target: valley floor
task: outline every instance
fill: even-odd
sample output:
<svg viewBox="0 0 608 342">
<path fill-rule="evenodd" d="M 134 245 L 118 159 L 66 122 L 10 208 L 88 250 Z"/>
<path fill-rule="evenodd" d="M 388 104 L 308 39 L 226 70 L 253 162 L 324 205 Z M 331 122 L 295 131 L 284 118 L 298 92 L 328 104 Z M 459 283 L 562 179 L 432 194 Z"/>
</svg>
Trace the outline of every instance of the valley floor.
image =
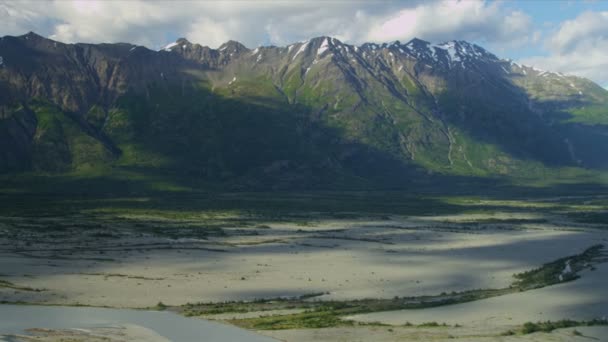
<svg viewBox="0 0 608 342">
<path fill-rule="evenodd" d="M 108 213 L 103 211 L 60 217 L 2 216 L 0 222 L 0 302 L 168 309 L 192 316 L 223 321 L 256 330 L 265 335 L 287 341 L 389 341 L 462 339 L 469 341 L 564 341 L 602 340 L 608 331 L 606 326 L 570 327 L 549 332 L 519 333 L 525 322 L 607 319 L 608 313 L 608 253 L 608 231 L 603 223 L 581 220 L 571 214 L 583 210 L 594 213 L 605 208 L 588 198 L 586 208 L 579 207 L 580 199 L 563 203 L 557 198 L 542 201 L 478 202 L 459 213 L 430 215 L 367 214 L 320 214 L 274 217 L 239 212 L 173 217 L 153 212 Z M 514 274 L 528 271 L 562 258 L 578 255 L 598 244 L 603 249 L 598 257 L 580 264 L 575 280 L 547 284 L 543 287 L 460 303 L 433 307 L 432 301 L 452 298 L 463 291 L 479 289 L 508 289 L 514 282 Z M 260 317 L 275 315 L 279 318 L 291 318 L 306 314 L 310 308 L 300 303 L 345 302 L 361 299 L 389 300 L 397 297 L 425 298 L 420 309 L 355 311 L 351 314 L 340 314 L 335 324 L 328 324 L 281 327 L 261 324 Z M 215 311 L 191 312 L 186 304 L 236 302 L 276 298 L 286 302 L 304 295 L 295 304 L 259 309 L 233 309 L 219 308 Z"/>
</svg>

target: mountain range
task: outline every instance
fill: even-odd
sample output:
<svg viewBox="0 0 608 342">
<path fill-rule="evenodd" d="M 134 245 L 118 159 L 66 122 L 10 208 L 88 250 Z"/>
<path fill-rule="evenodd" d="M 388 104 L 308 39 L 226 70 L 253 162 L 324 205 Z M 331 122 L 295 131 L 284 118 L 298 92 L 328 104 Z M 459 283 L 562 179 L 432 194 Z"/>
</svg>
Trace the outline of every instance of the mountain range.
<svg viewBox="0 0 608 342">
<path fill-rule="evenodd" d="M 0 38 L 0 173 L 74 174 L 96 172 L 102 174 L 125 170 L 135 173 L 168 175 L 175 179 L 191 179 L 232 185 L 241 188 L 309 188 L 325 186 L 407 187 L 433 174 L 449 177 L 540 177 L 556 170 L 605 170 L 608 166 L 608 91 L 588 79 L 538 69 L 502 59 L 475 44 L 456 40 L 435 45 L 417 38 L 405 43 L 349 45 L 330 37 L 320 37 L 282 47 L 266 46 L 250 49 L 233 40 L 214 49 L 180 39 L 158 51 L 131 44 L 65 44 L 31 33 Z"/>
</svg>

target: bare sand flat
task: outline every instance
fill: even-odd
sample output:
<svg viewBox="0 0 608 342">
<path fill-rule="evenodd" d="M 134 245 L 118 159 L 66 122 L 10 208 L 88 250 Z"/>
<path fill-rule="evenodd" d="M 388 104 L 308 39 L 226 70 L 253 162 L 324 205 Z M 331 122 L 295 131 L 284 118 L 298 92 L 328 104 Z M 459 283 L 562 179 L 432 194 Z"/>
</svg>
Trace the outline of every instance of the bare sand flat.
<svg viewBox="0 0 608 342">
<path fill-rule="evenodd" d="M 369 327 L 362 326 L 358 327 L 315 329 L 303 329 L 268 331 L 259 332 L 283 341 L 298 342 L 316 341 L 321 342 L 366 342 L 370 341 L 379 342 L 410 341 L 442 341 L 446 342 L 461 341 L 486 342 L 575 342 L 608 341 L 608 327 L 580 327 L 555 330 L 550 333 L 536 333 L 525 335 L 501 336 L 491 329 L 465 327 L 459 328 L 418 328 L 396 327 Z"/>
<path fill-rule="evenodd" d="M 396 297 L 431 295 L 477 289 L 496 289 L 508 287 L 514 280 L 513 275 L 539 267 L 545 263 L 580 253 L 597 244 L 608 245 L 608 232 L 595 225 L 571 221 L 559 214 L 539 215 L 526 210 L 490 213 L 407 217 L 396 216 L 349 219 L 312 219 L 304 223 L 262 222 L 244 227 L 237 224 L 223 228 L 223 235 L 201 237 L 142 234 L 126 226 L 107 231 L 81 233 L 77 226 L 58 239 L 52 232 L 37 231 L 21 239 L 19 235 L 0 236 L 0 301 L 68 305 L 74 304 L 123 308 L 155 307 L 159 302 L 175 306 L 200 302 L 248 301 L 265 298 L 290 297 L 317 294 L 312 300 L 390 299 Z M 519 328 L 523 322 L 534 321 L 600 318 L 607 315 L 608 264 L 598 264 L 593 271 L 583 271 L 581 279 L 535 290 L 461 304 L 443 306 L 431 309 L 388 311 L 346 317 L 363 323 L 378 322 L 394 326 L 355 325 L 351 327 L 275 330 L 259 331 L 264 335 L 286 341 L 438 341 L 458 339 L 466 341 L 577 341 L 600 340 L 607 336 L 605 327 L 576 328 L 585 336 L 573 335 L 573 327 L 540 334 L 501 336 L 501 332 Z M 279 310 L 223 313 L 201 317 L 220 321 L 302 313 L 304 309 L 287 307 Z M 53 331 L 33 337 L 40 341 L 54 341 L 83 332 Z M 406 322 L 417 324 L 433 321 L 448 325 L 435 328 L 402 326 Z M 131 341 L 140 333 L 130 331 Z"/>
<path fill-rule="evenodd" d="M 27 335 L 20 335 L 0 336 L 0 341 L 8 341 L 31 342 L 37 341 L 42 342 L 60 342 L 64 341 L 77 342 L 81 341 L 100 342 L 169 342 L 171 341 L 159 335 L 153 331 L 144 327 L 129 324 L 119 326 L 94 328 L 88 329 L 64 329 L 60 330 L 44 329 L 29 329 Z"/>
<path fill-rule="evenodd" d="M 497 327 L 541 321 L 555 321 L 564 319 L 585 320 L 608 317 L 608 264 L 599 264 L 594 271 L 586 271 L 581 274 L 582 278 L 575 281 L 534 290 L 506 295 L 478 301 L 441 307 L 416 310 L 403 310 L 388 312 L 383 312 L 352 316 L 350 319 L 366 322 L 381 322 L 391 324 L 403 324 L 408 321 L 414 324 L 433 321 L 470 326 L 484 326 Z"/>
<path fill-rule="evenodd" d="M 586 229 L 573 230 L 547 222 L 513 227 L 507 224 L 462 229 L 461 221 L 479 219 L 479 215 L 446 217 L 396 217 L 389 220 L 332 220 L 315 222 L 306 226 L 283 224 L 269 224 L 269 228 L 244 230 L 239 228 L 227 229 L 227 236 L 202 239 L 135 238 L 127 236 L 105 240 L 92 241 L 83 246 L 75 242 L 56 242 L 16 248 L 12 242 L 0 238 L 0 267 L 3 279 L 19 286 L 44 291 L 24 291 L 13 288 L 0 287 L 0 300 L 60 304 L 79 304 L 116 307 L 150 307 L 160 302 L 177 305 L 193 302 L 205 302 L 293 296 L 320 292 L 327 293 L 319 299 L 390 298 L 397 296 L 434 295 L 445 292 L 482 288 L 499 288 L 510 284 L 513 274 L 527 270 L 564 256 L 580 253 L 589 246 L 607 239 L 606 232 Z M 508 213 L 508 218 L 529 218 L 529 214 Z"/>
</svg>

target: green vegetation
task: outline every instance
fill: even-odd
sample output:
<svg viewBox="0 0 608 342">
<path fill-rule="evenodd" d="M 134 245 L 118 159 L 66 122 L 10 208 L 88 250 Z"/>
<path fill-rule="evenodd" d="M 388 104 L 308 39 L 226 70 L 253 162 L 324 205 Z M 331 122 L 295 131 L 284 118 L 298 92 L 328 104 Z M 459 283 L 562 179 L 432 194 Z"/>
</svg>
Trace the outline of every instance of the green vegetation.
<svg viewBox="0 0 608 342">
<path fill-rule="evenodd" d="M 282 224 L 295 225 L 311 239 L 319 237 L 308 228 L 325 219 L 388 218 L 391 214 L 420 216 L 467 213 L 528 212 L 531 218 L 488 218 L 450 225 L 449 217 L 436 225 L 470 234 L 479 229 L 551 224 L 560 216 L 604 228 L 608 222 L 608 199 L 587 196 L 603 194 L 608 187 L 606 137 L 608 93 L 589 82 L 561 77 L 561 82 L 533 76 L 514 79 L 496 76 L 491 66 L 481 64 L 455 75 L 435 67 L 429 74 L 409 60 L 396 74 L 398 59 L 386 65 L 379 56 L 373 60 L 318 58 L 311 47 L 289 62 L 265 51 L 262 63 L 248 64 L 250 55 L 233 59 L 241 64 L 198 68 L 192 60 L 184 67 L 178 53 L 149 53 L 149 68 L 132 67 L 132 61 L 139 63 L 136 52 L 123 59 L 109 44 L 80 59 L 78 65 L 40 58 L 41 75 L 28 75 L 29 66 L 20 68 L 23 73 L 8 93 L 26 101 L 0 110 L 0 232 L 16 243 L 8 247 L 27 256 L 40 244 L 78 236 L 83 247 L 92 241 L 110 242 L 87 255 L 86 260 L 117 262 L 102 255 L 109 250 L 148 248 L 171 249 L 172 240 L 152 245 L 123 247 L 112 243 L 124 236 L 205 239 L 220 239 L 230 234 L 257 235 Z M 261 299 L 248 302 L 200 303 L 174 307 L 158 302 L 156 310 L 172 309 L 188 316 L 298 309 L 304 312 L 234 320 L 235 324 L 254 329 L 315 328 L 358 324 L 344 319 L 347 315 L 402 309 L 417 309 L 468 302 L 575 280 L 605 254 L 599 244 L 578 255 L 568 256 L 515 276 L 511 286 L 498 289 L 479 289 L 425 296 L 323 302 L 317 293 L 294 298 Z M 106 71 L 117 59 L 122 66 L 112 78 L 121 85 L 106 87 L 101 94 L 78 94 L 53 72 L 75 76 Z M 576 323 L 567 321 L 525 324 L 525 331 L 546 331 Z M 50 98 L 30 100 L 20 88 L 38 89 L 43 78 Z M 104 77 L 82 77 L 82 89 L 95 93 Z M 90 273 L 93 277 L 160 280 L 116 273 Z M 0 280 L 0 287 L 18 291 L 39 291 Z M 58 253 L 51 245 L 48 259 L 70 259 L 74 256 Z M 281 243 L 281 239 L 242 242 L 246 244 Z M 225 252 L 234 246 L 228 242 L 213 252 Z M 445 326 L 434 321 L 419 325 L 427 328 Z M 559 198 L 563 195 L 584 196 L 585 200 Z M 323 238 L 349 239 L 337 233 Z M 318 62 L 305 72 L 311 57 Z M 95 56 L 95 66 L 89 65 L 88 55 Z M 43 43 L 35 55 L 44 56 Z M 251 278 L 238 275 L 244 283 Z"/>
<path fill-rule="evenodd" d="M 228 320 L 228 322 L 241 327 L 250 329 L 263 330 L 300 329 L 305 328 L 323 328 L 341 326 L 352 326 L 357 324 L 351 321 L 342 320 L 336 312 L 331 310 L 321 310 L 309 311 L 303 313 L 287 315 L 267 316 L 248 319 L 242 319 Z"/>
<path fill-rule="evenodd" d="M 279 310 L 301 308 L 315 308 L 318 304 L 306 300 L 324 295 L 326 293 L 312 293 L 292 298 L 281 298 L 259 299 L 250 302 L 238 301 L 233 301 L 217 303 L 208 303 L 186 304 L 180 307 L 180 312 L 186 316 L 195 316 L 210 315 L 228 313 L 243 313 L 255 311 L 260 311 Z"/>
<path fill-rule="evenodd" d="M 430 321 L 432 322 L 426 322 L 418 325 L 418 327 L 445 327 L 448 325 L 445 323 L 440 324 L 434 321 Z"/>
<path fill-rule="evenodd" d="M 296 56 L 274 47 L 265 47 L 264 61 L 256 61 L 243 47 L 238 58 L 223 59 L 220 52 L 194 59 L 181 51 L 148 53 L 151 68 L 138 68 L 141 55 L 123 51 L 123 47 L 106 44 L 94 48 L 97 53 L 74 64 L 72 46 L 65 46 L 65 50 L 31 51 L 32 46 L 21 45 L 19 54 L 36 56 L 36 64 L 42 67 L 38 76 L 27 60 L 17 61 L 25 77 L 10 76 L 0 119 L 0 172 L 51 178 L 112 184 L 118 181 L 138 189 L 188 191 L 299 190 L 304 189 L 343 190 L 398 189 L 417 192 L 448 191 L 458 192 L 507 187 L 534 187 L 555 188 L 565 184 L 608 184 L 605 171 L 608 160 L 605 153 L 608 92 L 591 82 L 570 77 L 553 78 L 534 75 L 495 73 L 504 62 L 483 63 L 463 70 L 421 64 L 381 53 L 372 59 L 368 53 L 353 59 L 340 54 L 317 56 L 311 47 L 322 40 L 308 42 Z M 25 89 L 40 89 L 40 79 L 45 79 L 46 98 L 29 98 Z M 113 78 L 122 80 L 105 84 L 106 74 L 113 63 L 125 63 Z M 78 87 L 67 84 L 65 74 L 79 80 Z M 415 71 L 432 67 L 432 75 Z"/>
<path fill-rule="evenodd" d="M 423 118 L 432 117 L 434 99 L 413 80 L 404 79 L 403 90 L 413 97 L 414 107 L 375 88 L 369 90 L 375 95 L 372 103 L 360 105 L 357 91 L 346 86 L 338 92 L 327 85 L 329 81 L 319 81 L 315 84 L 297 83 L 293 95 L 284 95 L 267 76 L 245 77 L 227 88 L 213 87 L 208 80 L 192 80 L 181 85 L 150 84 L 144 93 L 129 91 L 107 110 L 95 105 L 79 118 L 76 114 L 66 112 L 44 100 L 32 100 L 27 104 L 36 117 L 35 135 L 29 160 L 31 175 L 54 183 L 53 178 L 78 181 L 85 178 L 104 184 L 119 179 L 131 187 L 145 182 L 148 189 L 200 190 L 211 187 L 218 189 L 348 189 L 411 188 L 421 191 L 480 189 L 486 184 L 549 188 L 557 185 L 589 183 L 608 184 L 604 172 L 550 164 L 531 156 L 516 154 L 527 145 L 537 146 L 537 142 L 513 139 L 506 142 L 490 140 L 462 128 L 462 123 Z M 440 96 L 440 105 L 447 111 L 465 105 L 471 113 L 495 110 L 472 100 L 463 104 L 458 94 L 447 93 Z M 502 135 L 504 130 L 483 117 L 473 130 L 499 129 Z M 22 108 L 12 111 L 13 117 L 24 115 Z M 358 109 L 348 115 L 341 115 L 354 107 Z M 501 115 L 511 109 L 501 108 Z"/>
<path fill-rule="evenodd" d="M 569 112 L 574 116 L 568 120 L 571 122 L 574 122 L 587 124 L 592 125 L 608 125 L 608 107 L 605 105 L 594 105 L 590 106 L 586 106 L 570 110 Z"/>
<path fill-rule="evenodd" d="M 574 280 L 579 277 L 578 272 L 584 268 L 589 267 L 589 264 L 596 258 L 602 255 L 601 252 L 604 246 L 600 244 L 590 247 L 581 254 L 565 257 L 544 265 L 537 269 L 514 275 L 517 280 L 513 285 L 522 290 L 538 288 L 551 285 L 562 282 Z M 571 271 L 565 272 L 567 266 Z"/>
<path fill-rule="evenodd" d="M 334 327 L 371 326 L 391 326 L 391 325 L 375 322 L 366 323 L 347 320 L 341 318 L 344 314 L 325 307 L 321 307 L 314 310 L 308 311 L 301 313 L 286 315 L 271 315 L 245 319 L 236 319 L 226 320 L 230 323 L 244 328 L 256 330 L 272 330 L 295 329 L 314 329 Z M 431 328 L 448 327 L 446 323 L 438 323 L 434 322 L 425 322 L 418 325 L 413 325 L 409 322 L 403 325 L 407 327 Z"/>
<path fill-rule="evenodd" d="M 116 174 L 116 178 L 100 179 L 85 177 L 71 178 L 39 176 L 35 177 L 4 177 L 0 183 L 0 216 L 23 216 L 32 217 L 82 215 L 89 216 L 93 219 L 103 216 L 143 217 L 148 216 L 175 219 L 207 219 L 217 222 L 224 218 L 252 222 L 257 219 L 256 224 L 276 221 L 300 222 L 304 224 L 319 218 L 339 218 L 347 215 L 353 218 L 364 216 L 380 216 L 388 214 L 411 215 L 423 215 L 464 212 L 468 210 L 468 205 L 448 203 L 445 199 L 402 192 L 368 191 L 335 192 L 331 191 L 305 192 L 231 192 L 207 191 L 196 191 L 185 189 L 155 190 L 149 188 L 154 184 L 160 183 L 163 179 L 149 178 L 128 181 Z"/>
<path fill-rule="evenodd" d="M 89 172 L 93 170 L 103 170 L 113 160 L 113 156 L 99 140 L 85 133 L 76 121 L 56 107 L 42 101 L 32 101 L 29 107 L 35 113 L 38 123 L 34 140 L 32 160 L 35 170 L 44 171 L 72 171 Z M 91 121 L 95 116 L 99 121 L 99 114 L 100 109 L 91 109 Z"/>
</svg>

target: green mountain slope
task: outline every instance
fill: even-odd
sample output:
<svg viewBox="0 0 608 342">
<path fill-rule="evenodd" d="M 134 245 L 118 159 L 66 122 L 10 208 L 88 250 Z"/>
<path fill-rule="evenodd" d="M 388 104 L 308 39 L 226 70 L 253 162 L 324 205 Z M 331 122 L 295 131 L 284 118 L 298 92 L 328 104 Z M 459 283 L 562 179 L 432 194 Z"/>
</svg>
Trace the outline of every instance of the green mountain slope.
<svg viewBox="0 0 608 342">
<path fill-rule="evenodd" d="M 307 188 L 328 185 L 366 187 L 413 187 L 429 174 L 465 177 L 541 177 L 553 172 L 583 168 L 601 171 L 608 165 L 608 92 L 586 79 L 538 70 L 500 59 L 478 46 L 460 40 L 437 45 L 415 39 L 407 43 L 348 45 L 327 36 L 283 47 L 247 48 L 233 40 L 214 50 L 181 39 L 159 52 L 128 44 L 62 44 L 31 33 L 18 37 L 2 37 L 0 51 L 4 62 L 0 69 L 0 168 L 1 172 L 106 173 L 122 171 L 225 184 L 246 188 Z"/>
</svg>

